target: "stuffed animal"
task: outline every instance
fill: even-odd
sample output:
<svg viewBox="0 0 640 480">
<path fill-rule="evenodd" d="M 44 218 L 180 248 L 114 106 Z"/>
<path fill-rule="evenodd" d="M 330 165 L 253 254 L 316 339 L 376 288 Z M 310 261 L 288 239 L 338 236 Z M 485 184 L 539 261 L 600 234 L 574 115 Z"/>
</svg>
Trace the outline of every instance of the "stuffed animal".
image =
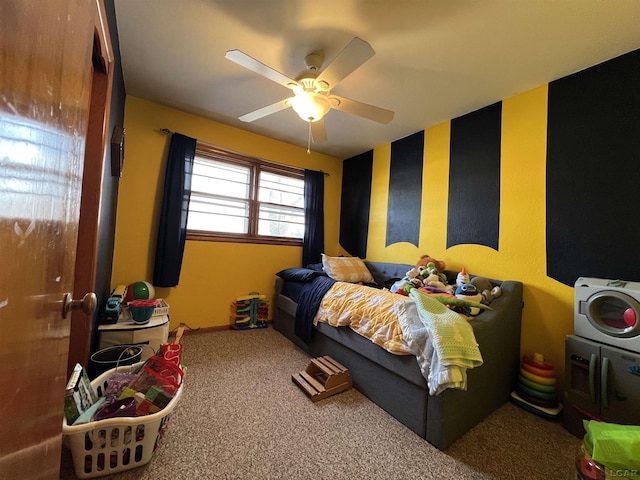
<svg viewBox="0 0 640 480">
<path fill-rule="evenodd" d="M 456 286 L 460 286 L 461 285 L 470 283 L 470 277 L 468 273 L 466 271 L 464 267 L 463 267 L 461 271 L 458 274 L 456 278 Z"/>
<path fill-rule="evenodd" d="M 408 271 L 402 279 L 395 282 L 391 285 L 390 290 L 393 293 L 407 294 L 413 288 L 420 288 L 424 286 L 428 286 L 437 288 L 449 293 L 453 294 L 455 287 L 451 285 L 447 285 L 447 276 L 442 272 L 445 268 L 445 263 L 434 259 L 427 255 L 423 255 L 420 259 L 415 267 Z"/>
<path fill-rule="evenodd" d="M 453 294 L 455 288 L 451 285 L 447 285 L 438 274 L 432 273 L 427 276 L 423 281 L 424 286 L 434 287 L 446 292 Z"/>
<path fill-rule="evenodd" d="M 467 316 L 471 316 L 471 310 L 475 309 L 479 310 L 484 309 L 491 310 L 490 306 L 467 299 L 462 296 L 456 296 L 433 287 L 427 286 L 418 289 L 418 290 L 433 297 L 448 308 L 456 312 Z"/>
<path fill-rule="evenodd" d="M 460 299 L 477 303 L 481 302 L 483 298 L 482 294 L 477 290 L 476 286 L 471 283 L 467 283 L 458 286 L 455 292 L 455 296 Z M 468 312 L 464 312 L 474 317 L 480 313 L 480 308 L 476 307 L 470 307 Z"/>
<path fill-rule="evenodd" d="M 496 298 L 501 295 L 501 290 L 500 286 L 493 286 L 491 282 L 487 278 L 483 277 L 474 277 L 471 281 L 472 284 L 476 286 L 477 290 L 482 294 L 482 303 L 488 305 Z"/>
<path fill-rule="evenodd" d="M 396 281 L 391 285 L 390 289 L 391 293 L 399 293 L 405 295 L 407 295 L 412 288 L 419 288 L 424 286 L 423 279 L 418 268 L 413 268 L 408 271 L 402 279 Z"/>
<path fill-rule="evenodd" d="M 407 272 L 406 271 L 405 277 L 410 279 L 413 278 L 417 277 L 421 275 L 421 270 L 419 267 L 415 267 L 413 268 Z"/>
<path fill-rule="evenodd" d="M 447 282 L 447 277 L 444 273 L 440 273 L 437 268 L 435 263 L 429 262 L 424 268 L 420 267 L 415 267 L 421 269 L 420 274 L 424 278 L 434 275 L 443 283 L 446 284 Z"/>
<path fill-rule="evenodd" d="M 417 268 L 421 269 L 421 267 L 426 267 L 429 263 L 433 263 L 439 273 L 443 273 L 446 268 L 446 265 L 444 261 L 437 260 L 430 256 L 425 254 L 421 256 L 416 265 Z"/>
<path fill-rule="evenodd" d="M 411 288 L 420 288 L 424 286 L 430 286 L 438 288 L 453 294 L 454 287 L 446 284 L 446 275 L 438 273 L 436 266 L 433 262 L 429 262 L 427 266 L 423 268 L 422 266 L 415 267 L 408 271 L 402 279 L 395 282 L 389 290 L 393 293 L 399 293 L 404 294 L 409 292 Z"/>
<path fill-rule="evenodd" d="M 410 286 L 413 287 L 411 283 L 405 278 L 396 281 L 391 285 L 390 289 L 389 289 L 391 293 L 399 293 L 405 295 L 409 292 L 406 292 L 405 288 Z"/>
</svg>

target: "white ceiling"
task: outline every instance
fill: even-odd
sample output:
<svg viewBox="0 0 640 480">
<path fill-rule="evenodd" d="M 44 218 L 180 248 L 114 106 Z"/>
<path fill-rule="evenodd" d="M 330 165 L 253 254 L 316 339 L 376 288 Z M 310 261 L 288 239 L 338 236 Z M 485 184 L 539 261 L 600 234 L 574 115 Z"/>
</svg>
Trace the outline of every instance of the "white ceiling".
<svg viewBox="0 0 640 480">
<path fill-rule="evenodd" d="M 628 52 L 640 48 L 640 1 L 634 0 L 115 0 L 122 65 L 127 94 L 300 146 L 307 146 L 308 126 L 289 108 L 249 124 L 239 121 L 236 117 L 291 96 L 291 91 L 224 58 L 226 50 L 238 49 L 294 79 L 304 68 L 304 56 L 314 51 L 324 51 L 326 66 L 355 35 L 369 42 L 377 54 L 336 86 L 331 93 L 395 111 L 395 117 L 387 126 L 333 109 L 325 117 L 328 142 L 312 145 L 312 150 L 344 159 L 390 142 Z"/>
</svg>

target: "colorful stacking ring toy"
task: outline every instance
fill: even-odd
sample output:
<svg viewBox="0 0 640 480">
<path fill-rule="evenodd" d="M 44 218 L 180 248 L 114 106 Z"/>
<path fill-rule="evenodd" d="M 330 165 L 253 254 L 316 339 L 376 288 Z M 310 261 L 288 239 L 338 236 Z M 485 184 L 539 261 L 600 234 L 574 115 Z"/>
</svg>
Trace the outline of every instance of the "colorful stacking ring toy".
<svg viewBox="0 0 640 480">
<path fill-rule="evenodd" d="M 543 377 L 532 373 L 528 371 L 521 367 L 520 373 L 522 376 L 531 381 L 543 385 L 556 385 L 556 380 L 555 376 L 553 377 Z"/>
<path fill-rule="evenodd" d="M 545 385 L 534 382 L 528 379 L 521 375 L 518 375 L 518 383 L 529 387 L 539 391 L 548 393 L 557 391 L 555 385 Z"/>
<path fill-rule="evenodd" d="M 530 364 L 523 363 L 521 368 L 526 371 L 538 376 L 543 377 L 555 377 L 555 373 L 553 369 L 546 369 L 540 368 Z"/>
<path fill-rule="evenodd" d="M 553 365 L 549 362 L 545 361 L 543 355 L 539 353 L 535 353 L 532 355 L 523 355 L 523 364 L 527 364 L 535 366 L 542 369 L 553 370 Z"/>
<path fill-rule="evenodd" d="M 542 354 L 536 353 L 530 356 L 524 355 L 522 361 L 520 371 L 515 391 L 511 395 L 514 401 L 526 409 L 544 416 L 551 417 L 557 416 L 563 407 L 559 404 L 556 389 L 556 377 L 552 364 L 545 361 Z"/>
<path fill-rule="evenodd" d="M 532 397 L 540 400 L 547 401 L 557 402 L 557 397 L 556 392 L 546 392 L 540 391 L 534 388 L 529 387 L 523 384 L 519 384 L 517 387 L 517 390 L 526 394 Z"/>
</svg>

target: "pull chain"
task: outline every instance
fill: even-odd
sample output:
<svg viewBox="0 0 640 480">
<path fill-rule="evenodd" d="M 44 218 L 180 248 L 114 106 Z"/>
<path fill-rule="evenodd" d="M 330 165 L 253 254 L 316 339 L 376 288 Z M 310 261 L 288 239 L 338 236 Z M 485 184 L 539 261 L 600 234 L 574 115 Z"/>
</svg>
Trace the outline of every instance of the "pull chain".
<svg viewBox="0 0 640 480">
<path fill-rule="evenodd" d="M 310 154 L 311 136 L 312 136 L 311 131 L 311 121 L 308 122 L 309 127 L 308 134 L 308 147 L 307 152 L 308 156 Z"/>
</svg>

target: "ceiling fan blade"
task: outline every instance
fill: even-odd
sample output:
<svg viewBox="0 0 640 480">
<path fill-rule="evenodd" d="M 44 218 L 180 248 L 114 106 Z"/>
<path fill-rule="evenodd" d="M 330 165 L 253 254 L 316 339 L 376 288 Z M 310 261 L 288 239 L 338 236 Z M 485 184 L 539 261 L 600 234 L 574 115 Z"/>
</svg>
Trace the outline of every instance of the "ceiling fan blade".
<svg viewBox="0 0 640 480">
<path fill-rule="evenodd" d="M 323 118 L 315 122 L 311 122 L 310 127 L 311 125 L 311 133 L 313 141 L 316 144 L 325 142 L 327 139 L 327 135 L 325 125 L 324 118 Z"/>
<path fill-rule="evenodd" d="M 339 96 L 331 95 L 329 98 L 332 108 L 333 109 L 356 115 L 362 117 L 384 124 L 388 124 L 394 117 L 394 112 L 386 109 Z"/>
<path fill-rule="evenodd" d="M 259 61 L 239 50 L 230 50 L 226 52 L 225 57 L 229 60 L 267 78 L 288 88 L 292 89 L 298 85 L 298 82 L 279 72 Z"/>
<path fill-rule="evenodd" d="M 320 74 L 317 78 L 317 82 L 325 82 L 329 85 L 327 89 L 331 89 L 347 76 L 363 64 L 375 54 L 375 52 L 369 43 L 355 36 L 351 41 Z"/>
<path fill-rule="evenodd" d="M 246 114 L 239 117 L 239 120 L 246 122 L 251 122 L 280 111 L 286 108 L 290 107 L 289 98 L 287 98 L 276 103 L 263 107 L 252 112 Z"/>
</svg>

